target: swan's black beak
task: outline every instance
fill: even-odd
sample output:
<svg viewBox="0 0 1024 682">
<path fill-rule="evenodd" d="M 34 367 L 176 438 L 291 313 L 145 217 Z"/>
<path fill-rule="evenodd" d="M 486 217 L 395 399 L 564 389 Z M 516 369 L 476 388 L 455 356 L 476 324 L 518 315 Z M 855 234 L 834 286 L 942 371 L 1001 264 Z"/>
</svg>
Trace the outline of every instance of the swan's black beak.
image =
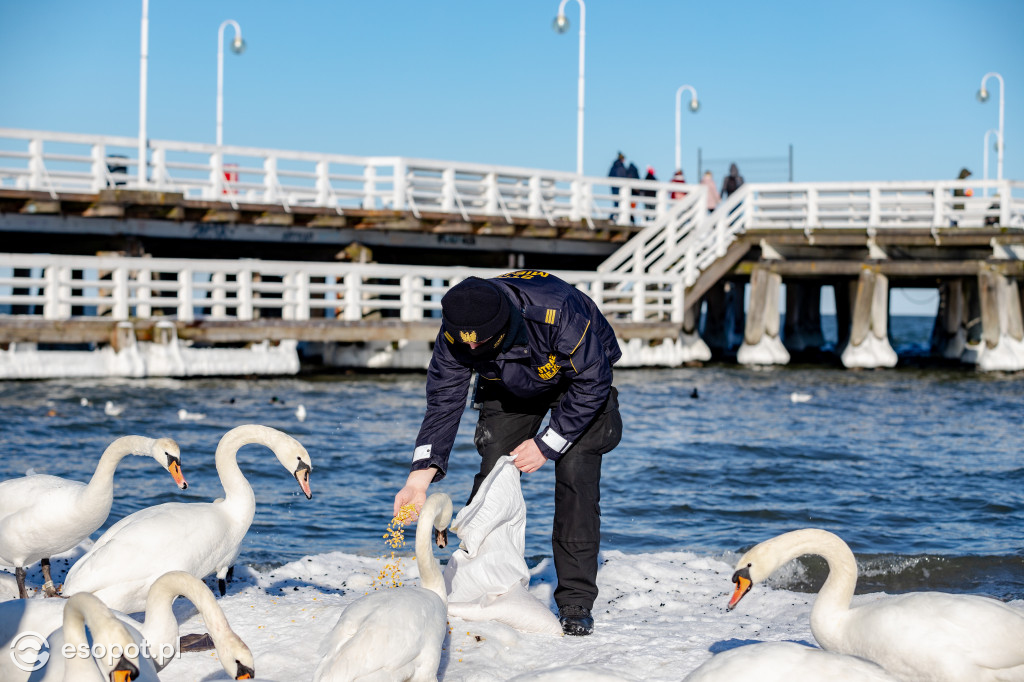
<svg viewBox="0 0 1024 682">
<path fill-rule="evenodd" d="M 182 474 L 180 459 L 169 454 L 167 456 L 168 463 L 167 467 L 179 488 L 179 489 L 183 490 L 187 489 L 188 485 Z"/>
<path fill-rule="evenodd" d="M 748 593 L 752 586 L 752 582 L 748 566 L 740 569 L 735 572 L 732 578 L 732 582 L 736 585 L 734 592 L 728 604 L 727 609 L 731 611 L 742 598 Z"/>
<path fill-rule="evenodd" d="M 448 541 L 448 537 L 447 528 L 441 529 L 440 530 L 435 528 L 434 533 L 435 544 L 440 548 L 446 548 Z"/>
<path fill-rule="evenodd" d="M 307 500 L 312 498 L 312 494 L 309 482 L 311 468 L 306 462 L 299 460 L 296 470 L 294 471 L 294 475 L 307 499 Z"/>
<path fill-rule="evenodd" d="M 236 660 L 237 673 L 235 679 L 240 680 L 255 679 L 255 673 L 253 669 Z"/>
</svg>

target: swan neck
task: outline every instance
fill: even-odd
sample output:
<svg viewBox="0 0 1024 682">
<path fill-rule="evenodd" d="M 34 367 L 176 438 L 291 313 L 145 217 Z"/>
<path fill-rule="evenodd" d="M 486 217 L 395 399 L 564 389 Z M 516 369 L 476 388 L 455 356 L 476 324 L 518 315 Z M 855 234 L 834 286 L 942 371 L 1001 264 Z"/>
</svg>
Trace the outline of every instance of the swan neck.
<svg viewBox="0 0 1024 682">
<path fill-rule="evenodd" d="M 72 596 L 65 605 L 63 617 L 63 631 L 65 644 L 77 647 L 90 644 L 86 635 L 86 623 L 93 634 L 93 639 L 103 641 L 109 639 L 105 635 L 118 626 L 124 629 L 105 605 L 96 597 L 90 593 L 79 593 Z M 95 675 L 96 665 L 92 657 L 71 656 L 65 659 L 65 680 L 93 679 Z"/>
<path fill-rule="evenodd" d="M 234 428 L 225 434 L 219 442 L 215 455 L 215 464 L 225 495 L 225 503 L 230 504 L 247 503 L 255 507 L 255 498 L 252 488 L 238 466 L 237 457 L 238 450 L 245 445 L 254 443 L 267 444 L 267 428 L 256 425 L 247 425 Z"/>
<path fill-rule="evenodd" d="M 108 499 L 108 511 L 113 493 L 113 479 L 116 468 L 124 457 L 135 452 L 148 452 L 148 439 L 141 436 L 124 436 L 115 440 L 105 449 L 98 462 L 95 470 L 85 490 L 85 496 L 90 499 Z"/>
<path fill-rule="evenodd" d="M 147 596 L 144 621 L 141 630 L 147 641 L 155 647 L 169 643 L 178 651 L 178 624 L 173 611 L 173 601 L 180 596 L 186 598 L 197 608 L 215 643 L 224 632 L 232 632 L 223 611 L 210 590 L 204 583 L 188 573 L 177 571 L 173 571 L 163 575 L 153 583 Z M 160 661 L 161 667 L 167 661 Z"/>
<path fill-rule="evenodd" d="M 416 529 L 416 540 L 415 545 L 417 565 L 420 573 L 421 587 L 432 591 L 440 597 L 443 603 L 447 604 L 447 595 L 445 583 L 439 562 L 433 553 L 433 530 L 440 524 L 440 528 L 445 528 L 450 520 L 451 512 L 449 505 L 448 514 L 437 501 L 431 498 L 423 506 Z M 448 519 L 442 519 L 446 514 Z"/>
</svg>

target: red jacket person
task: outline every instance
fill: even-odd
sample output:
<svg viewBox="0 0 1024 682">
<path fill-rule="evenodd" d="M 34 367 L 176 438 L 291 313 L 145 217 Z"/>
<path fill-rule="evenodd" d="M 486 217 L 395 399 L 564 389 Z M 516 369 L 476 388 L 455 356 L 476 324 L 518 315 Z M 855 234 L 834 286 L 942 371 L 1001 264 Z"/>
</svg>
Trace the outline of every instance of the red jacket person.
<svg viewBox="0 0 1024 682">
<path fill-rule="evenodd" d="M 410 475 L 395 499 L 395 513 L 410 502 L 422 506 L 429 484 L 444 477 L 474 370 L 479 376 L 475 401 L 480 410 L 474 441 L 482 459 L 469 500 L 501 456 L 512 454 L 521 473 L 533 473 L 551 459 L 555 467 L 555 507 L 551 545 L 558 581 L 554 595 L 565 634 L 588 635 L 594 627 L 591 612 L 598 593 L 596 583 L 600 537 L 600 470 L 602 457 L 619 443 L 622 427 L 611 367 L 622 356 L 612 328 L 591 299 L 571 285 L 546 272 L 525 270 L 509 273 L 493 279 L 469 278 L 452 287 L 442 299 L 442 325 L 435 344 L 426 382 L 427 408 L 416 442 Z M 547 424 L 541 428 L 545 415 L 551 412 Z"/>
</svg>

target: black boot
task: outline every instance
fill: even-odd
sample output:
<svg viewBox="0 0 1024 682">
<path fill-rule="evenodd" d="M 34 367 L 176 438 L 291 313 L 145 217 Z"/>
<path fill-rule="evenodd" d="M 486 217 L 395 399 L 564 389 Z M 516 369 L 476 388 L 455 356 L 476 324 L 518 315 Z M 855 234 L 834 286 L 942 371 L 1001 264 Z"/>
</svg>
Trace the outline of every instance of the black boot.
<svg viewBox="0 0 1024 682">
<path fill-rule="evenodd" d="M 580 605 L 570 604 L 559 607 L 559 620 L 565 635 L 582 636 L 589 635 L 593 632 L 594 622 L 590 609 Z"/>
</svg>

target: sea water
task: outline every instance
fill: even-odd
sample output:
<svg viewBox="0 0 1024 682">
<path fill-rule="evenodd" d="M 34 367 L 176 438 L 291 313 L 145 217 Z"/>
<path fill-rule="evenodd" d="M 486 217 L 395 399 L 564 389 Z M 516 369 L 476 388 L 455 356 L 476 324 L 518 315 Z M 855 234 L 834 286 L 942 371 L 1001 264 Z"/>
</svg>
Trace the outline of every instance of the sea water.
<svg viewBox="0 0 1024 682">
<path fill-rule="evenodd" d="M 722 557 L 788 530 L 814 526 L 834 531 L 851 545 L 860 565 L 859 592 L 928 589 L 989 594 L 1004 599 L 1024 599 L 1024 374 L 981 373 L 965 367 L 903 366 L 888 370 L 852 371 L 833 366 L 803 365 L 758 369 L 711 362 L 703 367 L 615 371 L 625 432 L 620 446 L 603 458 L 601 503 L 603 548 L 632 553 L 686 550 Z M 188 491 L 178 491 L 169 475 L 148 458 L 126 457 L 115 474 L 115 502 L 103 530 L 134 510 L 168 501 L 209 501 L 222 495 L 213 457 L 219 437 L 234 426 L 253 422 L 279 428 L 301 441 L 311 454 L 313 500 L 306 501 L 295 481 L 266 448 L 248 444 L 237 458 L 255 491 L 258 509 L 238 562 L 264 568 L 336 550 L 364 556 L 381 556 L 394 495 L 404 482 L 425 403 L 423 372 L 402 374 L 332 374 L 283 379 L 229 379 L 0 382 L 0 481 L 32 471 L 87 481 L 103 449 L 119 435 L 170 436 L 180 444 Z M 532 565 L 549 555 L 554 467 L 549 464 L 522 479 L 529 511 L 525 551 Z M 431 488 L 449 493 L 459 509 L 466 501 L 479 460 L 472 442 L 476 413 L 467 408 L 451 458 L 448 477 Z M 926 345 L 930 319 L 893 318 L 893 343 L 904 356 Z M 796 590 L 816 590 L 825 572 L 824 564 L 810 558 L 785 586 Z M 102 406 L 109 400 L 126 409 L 117 417 L 106 415 Z M 181 407 L 205 418 L 180 421 Z M 307 410 L 304 422 L 295 415 L 299 404 Z"/>
</svg>

